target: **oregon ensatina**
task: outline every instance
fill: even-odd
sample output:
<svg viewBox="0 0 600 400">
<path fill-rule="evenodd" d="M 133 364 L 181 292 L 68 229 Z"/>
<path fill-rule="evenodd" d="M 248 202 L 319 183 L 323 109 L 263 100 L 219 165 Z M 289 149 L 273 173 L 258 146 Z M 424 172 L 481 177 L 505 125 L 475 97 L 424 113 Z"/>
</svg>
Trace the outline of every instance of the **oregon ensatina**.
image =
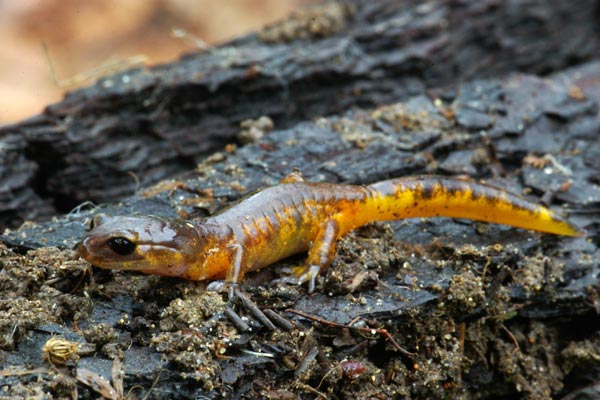
<svg viewBox="0 0 600 400">
<path fill-rule="evenodd" d="M 307 262 L 293 271 L 299 282 L 309 282 L 309 291 L 313 291 L 317 274 L 329 265 L 334 257 L 336 241 L 347 232 L 370 222 L 419 217 L 456 217 L 498 223 L 560 235 L 575 236 L 581 234 L 577 228 L 548 209 L 501 190 L 482 184 L 434 176 L 412 177 L 388 180 L 365 186 L 305 182 L 297 175 L 289 175 L 280 184 L 262 190 L 208 218 L 188 221 L 150 216 L 116 217 L 100 218 L 80 246 L 80 254 L 93 265 L 105 268 L 140 271 L 151 274 L 180 277 L 193 280 L 222 279 L 230 283 L 239 283 L 247 272 L 261 268 L 294 254 L 308 250 Z"/>
</svg>

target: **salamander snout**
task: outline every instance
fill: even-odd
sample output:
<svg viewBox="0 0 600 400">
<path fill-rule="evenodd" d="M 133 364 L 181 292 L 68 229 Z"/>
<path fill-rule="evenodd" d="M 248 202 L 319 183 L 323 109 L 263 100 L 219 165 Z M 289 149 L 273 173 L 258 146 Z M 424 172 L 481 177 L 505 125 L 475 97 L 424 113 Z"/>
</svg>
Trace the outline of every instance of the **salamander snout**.
<svg viewBox="0 0 600 400">
<path fill-rule="evenodd" d="M 95 219 L 90 231 L 80 244 L 78 250 L 79 255 L 95 266 L 112 269 L 133 270 L 171 276 L 180 276 L 186 265 L 191 265 L 197 257 L 196 247 L 200 242 L 200 237 L 193 224 L 185 221 L 151 216 L 118 216 L 116 217 L 102 217 L 102 221 Z"/>
<path fill-rule="evenodd" d="M 143 233 L 148 224 L 145 224 L 146 220 L 134 219 L 127 217 L 108 217 L 102 216 L 102 221 L 100 224 L 98 218 L 94 219 L 90 227 L 90 231 L 86 237 L 82 240 L 77 249 L 80 256 L 94 265 L 109 268 L 118 268 L 115 263 L 127 261 L 127 262 L 138 261 L 144 256 L 138 252 L 139 245 L 144 241 Z"/>
<path fill-rule="evenodd" d="M 111 250 L 117 255 L 126 256 L 131 254 L 135 251 L 136 247 L 136 243 L 124 237 L 118 236 L 104 241 L 103 245 L 107 246 Z M 100 241 L 93 237 L 87 237 L 80 243 L 78 247 L 80 253 L 85 254 L 89 254 L 93 252 L 91 250 L 98 246 L 99 243 L 95 243 Z"/>
<path fill-rule="evenodd" d="M 78 246 L 77 250 L 80 256 L 95 265 L 102 265 L 104 261 L 116 258 L 130 256 L 135 252 L 136 247 L 136 243 L 124 237 L 120 236 L 108 238 L 99 236 L 88 235 Z"/>
</svg>

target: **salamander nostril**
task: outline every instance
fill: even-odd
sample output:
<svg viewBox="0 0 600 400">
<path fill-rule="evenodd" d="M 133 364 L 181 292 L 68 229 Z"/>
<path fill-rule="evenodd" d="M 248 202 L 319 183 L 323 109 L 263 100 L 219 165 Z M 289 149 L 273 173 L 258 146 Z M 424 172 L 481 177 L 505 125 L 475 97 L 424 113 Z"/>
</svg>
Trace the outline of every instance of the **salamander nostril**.
<svg viewBox="0 0 600 400">
<path fill-rule="evenodd" d="M 134 251 L 136 247 L 135 243 L 123 237 L 116 237 L 108 240 L 107 244 L 113 251 L 119 255 L 125 256 L 130 254 Z"/>
</svg>

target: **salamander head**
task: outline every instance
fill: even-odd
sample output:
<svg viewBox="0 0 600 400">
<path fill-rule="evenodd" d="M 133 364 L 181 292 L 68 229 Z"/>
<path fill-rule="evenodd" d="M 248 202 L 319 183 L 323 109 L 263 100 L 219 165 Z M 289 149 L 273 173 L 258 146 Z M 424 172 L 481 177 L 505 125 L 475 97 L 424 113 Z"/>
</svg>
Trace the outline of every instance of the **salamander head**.
<svg viewBox="0 0 600 400">
<path fill-rule="evenodd" d="M 200 235 L 194 225 L 183 220 L 162 218 L 150 216 L 130 217 L 115 217 L 97 216 L 92 223 L 91 230 L 79 247 L 79 254 L 93 265 L 104 268 L 124 270 L 133 270 L 167 276 L 183 276 L 187 267 L 193 264 L 196 252 L 201 241 Z"/>
</svg>

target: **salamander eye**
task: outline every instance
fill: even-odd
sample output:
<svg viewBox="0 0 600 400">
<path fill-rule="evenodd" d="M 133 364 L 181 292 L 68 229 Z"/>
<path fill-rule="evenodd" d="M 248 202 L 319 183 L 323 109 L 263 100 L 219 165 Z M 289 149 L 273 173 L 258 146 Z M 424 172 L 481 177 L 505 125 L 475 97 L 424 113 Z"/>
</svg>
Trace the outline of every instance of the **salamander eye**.
<svg viewBox="0 0 600 400">
<path fill-rule="evenodd" d="M 134 251 L 136 247 L 135 243 L 123 237 L 116 237 L 111 239 L 107 243 L 108 245 L 113 251 L 119 255 L 125 256 L 130 254 Z"/>
</svg>

